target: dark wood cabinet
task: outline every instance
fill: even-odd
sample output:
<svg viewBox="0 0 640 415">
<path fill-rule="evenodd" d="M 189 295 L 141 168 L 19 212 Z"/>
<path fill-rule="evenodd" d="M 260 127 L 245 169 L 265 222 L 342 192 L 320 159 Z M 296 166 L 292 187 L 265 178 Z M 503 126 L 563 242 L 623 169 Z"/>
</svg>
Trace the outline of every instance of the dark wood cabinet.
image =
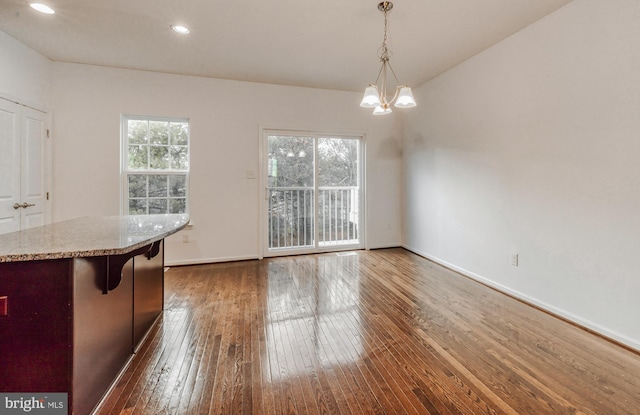
<svg viewBox="0 0 640 415">
<path fill-rule="evenodd" d="M 69 394 L 70 414 L 85 415 L 90 413 L 127 363 L 138 345 L 161 312 L 163 305 L 163 241 L 158 241 L 154 256 L 145 248 L 142 253 L 116 259 L 108 256 L 0 263 L 0 295 L 7 297 L 7 316 L 0 316 L 0 392 L 65 392 Z M 113 289 L 106 288 L 114 264 L 123 263 L 117 284 L 110 282 Z"/>
<path fill-rule="evenodd" d="M 15 262 L 0 264 L 0 294 L 7 297 L 7 315 L 0 316 L 0 391 L 5 392 L 36 391 L 59 392 L 68 392 L 71 379 L 72 340 L 71 311 L 72 295 L 71 260 L 51 260 L 47 261 Z"/>
</svg>

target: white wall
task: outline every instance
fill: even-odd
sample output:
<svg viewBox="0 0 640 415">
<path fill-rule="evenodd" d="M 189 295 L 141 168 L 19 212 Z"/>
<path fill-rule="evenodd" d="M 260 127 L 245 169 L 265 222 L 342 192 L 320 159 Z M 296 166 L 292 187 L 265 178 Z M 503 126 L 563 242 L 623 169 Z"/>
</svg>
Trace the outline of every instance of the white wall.
<svg viewBox="0 0 640 415">
<path fill-rule="evenodd" d="M 244 178 L 247 170 L 258 171 L 258 127 L 367 132 L 368 242 L 371 247 L 396 245 L 400 240 L 400 205 L 404 204 L 405 246 L 625 343 L 640 350 L 639 300 L 640 232 L 640 69 L 640 3 L 636 0 L 578 0 L 416 90 L 420 106 L 403 116 L 404 143 L 401 151 L 394 119 L 373 117 L 356 106 L 360 94 L 285 87 L 54 63 L 0 31 L 0 95 L 43 109 L 54 109 L 55 170 L 54 175 L 54 221 L 87 215 L 119 214 L 119 116 L 124 113 L 190 117 L 192 124 L 192 217 L 191 244 L 181 244 L 177 237 L 167 242 L 167 258 L 170 263 L 257 257 L 258 253 L 258 181 Z M 404 154 L 405 200 L 400 202 L 400 154 Z M 509 265 L 509 253 L 519 252 L 519 267 Z"/>
<path fill-rule="evenodd" d="M 259 172 L 259 128 L 281 128 L 335 132 L 366 132 L 368 217 L 367 240 L 370 248 L 401 245 L 401 160 L 399 131 L 394 117 L 372 117 L 369 111 L 359 107 L 360 94 L 192 77 L 73 64 L 54 63 L 53 75 L 54 127 L 54 221 L 89 215 L 118 215 L 120 207 L 120 114 L 133 114 L 185 117 L 191 120 L 191 217 L 194 229 L 188 230 L 191 243 L 183 244 L 180 236 L 168 239 L 166 246 L 167 263 L 173 264 L 253 258 L 259 255 L 259 180 L 245 178 L 248 171 Z"/>
<path fill-rule="evenodd" d="M 51 72 L 52 62 L 43 56 L 19 42 L 4 32 L 0 30 L 0 97 L 8 99 L 47 112 L 50 106 Z"/>
<path fill-rule="evenodd" d="M 420 109 L 404 118 L 405 246 L 416 251 L 634 347 L 640 350 L 640 41 L 640 2 L 636 0 L 577 0 L 421 87 L 417 92 Z M 519 253 L 519 267 L 510 266 L 510 252 Z"/>
</svg>

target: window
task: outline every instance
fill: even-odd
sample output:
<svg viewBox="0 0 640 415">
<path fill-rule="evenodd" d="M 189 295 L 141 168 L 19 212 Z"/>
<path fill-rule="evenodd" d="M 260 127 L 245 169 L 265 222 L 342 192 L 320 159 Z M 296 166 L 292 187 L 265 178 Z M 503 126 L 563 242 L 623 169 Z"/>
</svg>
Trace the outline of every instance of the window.
<svg viewBox="0 0 640 415">
<path fill-rule="evenodd" d="M 189 154 L 189 119 L 132 116 L 124 115 L 122 119 L 123 212 L 130 215 L 149 214 L 186 213 L 188 208 Z"/>
</svg>

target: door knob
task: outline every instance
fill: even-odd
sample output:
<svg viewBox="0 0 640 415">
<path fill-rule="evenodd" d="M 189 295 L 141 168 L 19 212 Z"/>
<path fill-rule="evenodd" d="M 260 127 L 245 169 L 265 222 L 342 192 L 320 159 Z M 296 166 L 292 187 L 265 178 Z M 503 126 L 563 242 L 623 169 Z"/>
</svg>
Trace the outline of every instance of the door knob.
<svg viewBox="0 0 640 415">
<path fill-rule="evenodd" d="M 26 202 L 25 202 L 21 204 L 16 203 L 12 206 L 14 209 L 25 208 L 32 207 L 30 206 L 35 206 L 35 204 L 30 204 Z"/>
</svg>

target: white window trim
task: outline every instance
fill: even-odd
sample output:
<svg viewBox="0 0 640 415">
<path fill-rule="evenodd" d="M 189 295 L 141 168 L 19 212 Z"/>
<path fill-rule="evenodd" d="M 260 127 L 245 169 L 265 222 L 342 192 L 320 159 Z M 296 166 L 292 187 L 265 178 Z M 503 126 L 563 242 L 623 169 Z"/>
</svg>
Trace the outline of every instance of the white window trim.
<svg viewBox="0 0 640 415">
<path fill-rule="evenodd" d="M 191 127 L 189 118 L 177 117 L 147 116 L 143 115 L 121 114 L 120 161 L 120 215 L 128 215 L 129 209 L 128 200 L 128 175 L 133 174 L 158 175 L 182 174 L 186 175 L 186 187 L 185 192 L 186 196 L 185 213 L 189 213 L 190 209 L 190 182 L 191 160 Z M 128 120 L 155 121 L 184 122 L 189 123 L 188 162 L 188 170 L 165 169 L 163 170 L 128 170 Z"/>
</svg>

